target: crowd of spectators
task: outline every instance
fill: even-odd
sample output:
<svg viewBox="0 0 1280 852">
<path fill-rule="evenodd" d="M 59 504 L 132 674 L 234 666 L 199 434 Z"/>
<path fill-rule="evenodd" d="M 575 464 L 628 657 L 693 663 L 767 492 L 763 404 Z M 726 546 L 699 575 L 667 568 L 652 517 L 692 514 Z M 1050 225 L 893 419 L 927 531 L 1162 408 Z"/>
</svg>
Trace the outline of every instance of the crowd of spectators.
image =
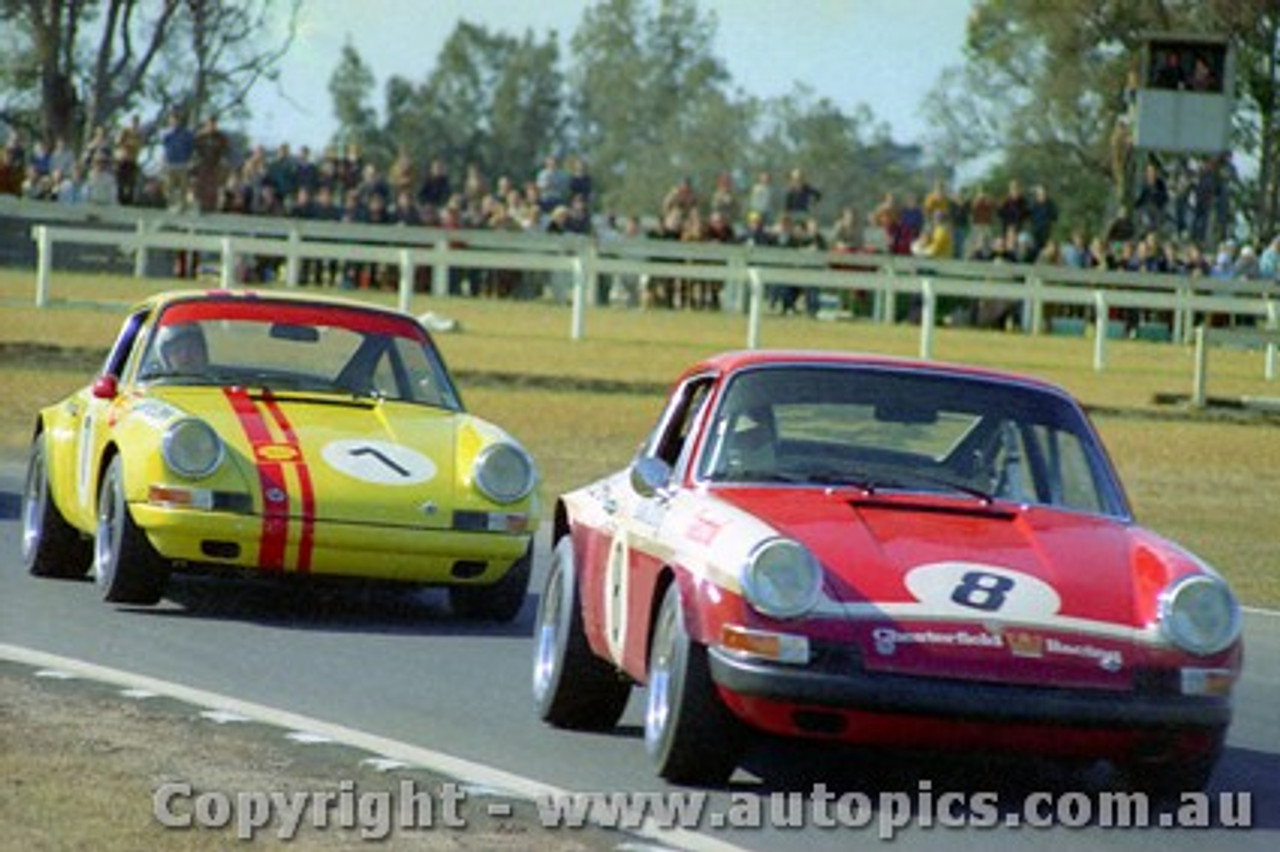
<svg viewBox="0 0 1280 852">
<path fill-rule="evenodd" d="M 1092 231 L 1062 222 L 1056 202 L 1041 182 L 1026 191 L 1015 179 L 999 194 L 980 186 L 950 188 L 939 179 L 927 193 L 890 192 L 868 209 L 824 210 L 824 192 L 794 167 L 777 186 L 770 171 L 759 172 L 745 188 L 725 172 L 706 193 L 684 178 L 666 192 L 659 210 L 623 217 L 601 214 L 585 159 L 549 156 L 526 176 L 500 176 L 492 180 L 473 164 L 458 176 L 439 158 L 420 165 L 403 149 L 385 169 L 363 155 L 358 145 L 330 147 L 317 156 L 306 146 L 252 147 L 235 162 L 231 140 L 210 115 L 194 130 L 180 113 L 172 114 L 163 129 L 145 128 L 137 115 L 115 132 L 100 127 L 77 154 L 62 139 L 50 149 L 38 141 L 28 150 L 20 133 L 12 131 L 0 155 L 0 192 L 69 203 L 166 207 L 175 212 L 221 212 L 294 217 L 304 220 L 415 225 L 454 229 L 489 229 L 776 246 L 846 254 L 883 253 L 997 262 L 1276 280 L 1280 275 L 1280 239 L 1258 248 L 1229 229 L 1228 185 L 1233 175 L 1230 155 L 1177 162 L 1167 172 L 1154 160 L 1146 164 L 1141 183 L 1103 228 Z M 720 305 L 719 285 L 667 279 L 625 282 L 613 295 L 625 303 L 714 309 Z M 311 261 L 301 265 L 302 283 L 347 286 L 391 286 L 397 271 L 367 264 Z M 783 313 L 818 310 L 818 292 L 778 286 L 769 292 L 771 307 Z M 508 296 L 521 290 L 519 276 L 487 272 L 450 287 Z M 275 261 L 266 258 L 244 270 L 246 277 L 268 281 L 279 272 Z M 144 171 L 139 160 L 145 150 L 156 150 L 158 162 Z M 178 274 L 192 274 L 193 268 L 182 262 Z"/>
</svg>

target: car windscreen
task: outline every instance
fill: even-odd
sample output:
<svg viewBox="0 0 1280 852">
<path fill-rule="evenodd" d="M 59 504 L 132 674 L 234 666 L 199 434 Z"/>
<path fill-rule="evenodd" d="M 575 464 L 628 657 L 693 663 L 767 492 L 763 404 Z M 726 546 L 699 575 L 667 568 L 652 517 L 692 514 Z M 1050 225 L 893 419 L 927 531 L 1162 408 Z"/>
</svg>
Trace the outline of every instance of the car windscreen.
<svg viewBox="0 0 1280 852">
<path fill-rule="evenodd" d="M 852 485 L 868 489 L 970 494 L 985 499 L 1040 504 L 1110 515 L 1129 514 L 1109 463 L 1084 415 L 1068 397 L 1045 388 L 984 376 L 898 368 L 809 365 L 762 367 L 743 371 L 730 379 L 717 405 L 698 466 L 698 476 L 716 482 Z"/>
<path fill-rule="evenodd" d="M 140 381 L 261 387 L 280 392 L 299 391 L 412 402 L 458 410 L 462 406 L 434 348 L 420 327 L 410 321 L 370 311 L 315 305 L 272 305 L 268 308 L 240 302 L 214 303 L 192 301 L 171 305 L 159 316 L 146 345 L 137 376 Z"/>
</svg>

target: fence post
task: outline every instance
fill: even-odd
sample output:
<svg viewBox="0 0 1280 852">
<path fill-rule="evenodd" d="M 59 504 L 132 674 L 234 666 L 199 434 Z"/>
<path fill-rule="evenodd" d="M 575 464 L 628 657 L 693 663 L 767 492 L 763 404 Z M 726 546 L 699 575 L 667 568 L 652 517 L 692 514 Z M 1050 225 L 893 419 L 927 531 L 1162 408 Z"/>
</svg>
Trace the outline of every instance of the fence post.
<svg viewBox="0 0 1280 852">
<path fill-rule="evenodd" d="M 1277 376 L 1277 343 L 1273 338 L 1266 347 L 1264 374 L 1266 380 L 1271 381 L 1275 380 Z M 1268 297 L 1266 303 L 1266 311 L 1267 315 L 1266 328 L 1272 332 L 1280 331 L 1280 306 L 1275 299 Z"/>
<path fill-rule="evenodd" d="M 1095 371 L 1101 372 L 1105 368 L 1106 358 L 1105 353 L 1106 341 L 1109 325 L 1109 313 L 1105 293 L 1100 290 L 1094 290 L 1095 316 L 1095 331 L 1093 365 Z"/>
<path fill-rule="evenodd" d="M 433 261 L 432 266 L 432 295 L 438 297 L 444 297 L 448 295 L 448 281 L 450 273 L 448 254 L 449 248 L 447 240 L 441 239 L 432 248 Z"/>
<path fill-rule="evenodd" d="M 42 308 L 48 306 L 52 259 L 52 242 L 49 230 L 46 225 L 37 225 L 32 229 L 37 245 L 37 259 L 36 306 Z"/>
<path fill-rule="evenodd" d="M 411 303 L 414 287 L 415 266 L 410 249 L 401 248 L 399 252 L 399 271 L 398 306 L 400 311 L 407 314 L 411 312 Z"/>
<path fill-rule="evenodd" d="M 760 327 L 764 287 L 759 267 L 750 267 L 747 271 L 749 288 L 748 324 L 747 349 L 757 349 L 760 344 Z"/>
<path fill-rule="evenodd" d="M 1207 400 L 1206 383 L 1207 361 L 1206 328 L 1203 325 L 1196 327 L 1194 335 L 1195 344 L 1193 382 L 1191 401 L 1191 405 L 1197 408 L 1204 408 Z"/>
<path fill-rule="evenodd" d="M 1171 340 L 1186 343 L 1190 341 L 1191 333 L 1191 323 L 1192 313 L 1190 305 L 1192 296 L 1189 282 L 1184 280 L 1179 282 L 1175 290 L 1176 305 L 1173 316 L 1173 327 L 1171 333 Z"/>
<path fill-rule="evenodd" d="M 301 238 L 297 228 L 290 228 L 288 235 L 288 246 L 284 273 L 286 287 L 296 287 L 299 282 L 299 274 L 301 243 Z"/>
<path fill-rule="evenodd" d="M 1027 334 L 1036 335 L 1043 333 L 1044 321 L 1044 308 L 1042 288 L 1044 283 L 1038 275 L 1032 275 L 1027 278 L 1026 284 L 1028 292 L 1027 297 Z"/>
<path fill-rule="evenodd" d="M 585 306 L 587 298 L 587 277 L 583 260 L 580 254 L 572 258 L 573 270 L 573 290 L 571 300 L 572 307 L 571 340 L 579 340 L 583 339 Z"/>
<path fill-rule="evenodd" d="M 145 278 L 149 251 L 146 247 L 147 225 L 146 220 L 140 218 L 135 225 L 136 240 L 134 251 L 134 278 Z"/>
<path fill-rule="evenodd" d="M 580 244 L 578 256 L 578 262 L 581 267 L 584 280 L 585 292 L 589 303 L 593 308 L 601 305 L 598 265 L 598 250 L 594 240 L 587 240 Z M 607 304 L 607 294 L 604 302 Z"/>
<path fill-rule="evenodd" d="M 922 299 L 921 316 L 921 332 L 919 356 L 923 360 L 931 360 L 933 356 L 933 343 L 936 314 L 936 298 L 932 280 L 924 277 L 921 281 L 921 295 Z"/>
<path fill-rule="evenodd" d="M 235 282 L 235 257 L 231 238 L 224 236 L 221 240 L 221 255 L 220 288 L 226 290 L 233 289 Z"/>
</svg>

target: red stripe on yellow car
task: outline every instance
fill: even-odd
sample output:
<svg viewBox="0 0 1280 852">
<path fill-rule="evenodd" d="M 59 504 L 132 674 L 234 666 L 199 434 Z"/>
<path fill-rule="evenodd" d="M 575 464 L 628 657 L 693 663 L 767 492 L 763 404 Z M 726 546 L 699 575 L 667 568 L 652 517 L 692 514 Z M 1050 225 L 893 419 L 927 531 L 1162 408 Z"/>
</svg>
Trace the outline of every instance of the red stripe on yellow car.
<svg viewBox="0 0 1280 852">
<path fill-rule="evenodd" d="M 315 515 L 315 497 L 314 488 L 307 463 L 302 453 L 296 434 L 276 399 L 268 393 L 264 397 L 264 402 L 277 427 L 283 435 L 286 443 L 275 447 L 277 451 L 286 449 L 292 452 L 287 460 L 294 463 L 294 470 L 298 479 L 302 527 L 298 546 L 297 571 L 308 572 L 310 568 L 314 541 Z"/>
<path fill-rule="evenodd" d="M 279 445 L 272 437 L 261 412 L 244 388 L 232 387 L 224 389 L 224 393 L 232 407 L 253 450 L 255 465 L 258 472 L 263 502 L 263 525 L 260 537 L 258 563 L 262 569 L 283 569 L 288 532 L 289 497 L 282 463 L 265 458 L 262 449 Z"/>
</svg>

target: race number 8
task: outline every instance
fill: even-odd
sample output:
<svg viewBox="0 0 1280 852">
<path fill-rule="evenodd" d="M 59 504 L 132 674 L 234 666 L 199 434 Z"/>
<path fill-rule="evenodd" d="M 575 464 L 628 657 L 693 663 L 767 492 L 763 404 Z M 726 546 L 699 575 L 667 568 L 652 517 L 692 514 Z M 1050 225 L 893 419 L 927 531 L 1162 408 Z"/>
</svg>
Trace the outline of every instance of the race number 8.
<svg viewBox="0 0 1280 852">
<path fill-rule="evenodd" d="M 960 605 L 988 612 L 998 611 L 1003 605 L 1007 595 L 1015 586 L 1015 581 L 1008 577 L 980 571 L 970 571 L 961 576 L 961 582 L 956 586 L 951 595 L 951 600 Z"/>
<path fill-rule="evenodd" d="M 1052 616 L 1060 610 L 1061 599 L 1052 585 L 1031 573 L 1006 566 L 958 560 L 923 564 L 910 569 L 904 579 L 908 591 L 932 616 L 945 614 L 1022 619 L 1036 619 Z"/>
</svg>

